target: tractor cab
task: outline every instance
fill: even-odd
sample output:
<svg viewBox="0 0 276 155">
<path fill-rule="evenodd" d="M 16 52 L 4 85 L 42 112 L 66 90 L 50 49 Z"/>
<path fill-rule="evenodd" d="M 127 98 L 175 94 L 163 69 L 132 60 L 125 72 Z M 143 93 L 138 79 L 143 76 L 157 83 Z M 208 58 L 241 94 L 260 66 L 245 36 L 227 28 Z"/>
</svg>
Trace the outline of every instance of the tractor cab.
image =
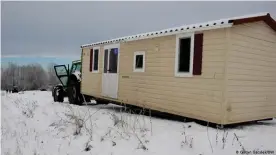
<svg viewBox="0 0 276 155">
<path fill-rule="evenodd" d="M 76 71 L 82 72 L 81 71 L 81 61 L 74 61 L 72 64 L 69 74 L 71 74 L 75 72 Z"/>
<path fill-rule="evenodd" d="M 58 65 L 54 66 L 55 71 L 56 75 L 60 81 L 62 86 L 65 87 L 69 86 L 68 85 L 68 80 L 70 77 L 71 76 L 76 76 L 76 78 L 80 78 L 81 68 L 81 61 L 79 60 L 77 60 L 72 62 L 71 68 L 70 68 L 68 64 L 67 68 L 66 65 Z M 69 71 L 69 67 L 70 69 Z"/>
<path fill-rule="evenodd" d="M 85 102 L 85 103 L 90 102 L 92 98 L 91 96 L 82 94 L 80 89 L 81 81 L 81 68 L 82 68 L 81 64 L 81 60 L 77 60 L 72 62 L 71 69 L 69 66 L 63 65 L 58 65 L 54 66 L 55 71 L 56 75 L 60 81 L 61 84 L 54 86 L 52 90 L 52 95 L 55 102 L 62 102 L 64 101 L 64 97 L 68 97 L 69 102 L 70 104 L 81 105 Z M 107 104 L 108 103 L 102 102 L 103 104 Z"/>
<path fill-rule="evenodd" d="M 65 96 L 71 97 L 72 95 L 72 89 L 76 87 L 72 85 L 72 81 L 77 87 L 76 92 L 78 95 L 80 91 L 79 88 L 80 83 L 81 79 L 81 61 L 79 60 L 77 60 L 72 62 L 71 68 L 70 68 L 68 63 L 68 66 L 64 65 L 55 65 L 54 67 L 56 75 L 58 78 L 60 82 L 61 83 L 53 87 L 52 91 L 52 95 L 54 99 L 54 101 L 63 102 Z"/>
</svg>

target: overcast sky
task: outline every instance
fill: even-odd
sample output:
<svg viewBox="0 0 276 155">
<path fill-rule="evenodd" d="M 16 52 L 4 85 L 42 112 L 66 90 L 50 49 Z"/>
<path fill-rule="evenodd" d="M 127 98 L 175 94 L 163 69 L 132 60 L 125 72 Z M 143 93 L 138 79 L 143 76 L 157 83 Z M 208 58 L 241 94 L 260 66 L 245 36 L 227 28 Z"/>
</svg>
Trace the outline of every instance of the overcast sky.
<svg viewBox="0 0 276 155">
<path fill-rule="evenodd" d="M 2 2 L 1 15 L 1 47 L 2 57 L 9 56 L 72 56 L 80 54 L 80 45 L 114 38 L 144 32 L 157 30 L 186 24 L 190 24 L 223 18 L 261 12 L 270 12 L 275 20 L 276 14 L 276 2 L 141 2 L 57 2 Z"/>
</svg>

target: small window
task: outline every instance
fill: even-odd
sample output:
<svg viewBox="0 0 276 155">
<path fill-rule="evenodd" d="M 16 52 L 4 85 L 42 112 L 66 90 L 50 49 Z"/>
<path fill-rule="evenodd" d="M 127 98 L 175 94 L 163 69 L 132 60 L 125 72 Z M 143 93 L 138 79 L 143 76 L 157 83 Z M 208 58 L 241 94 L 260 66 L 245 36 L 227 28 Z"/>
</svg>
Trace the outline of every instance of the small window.
<svg viewBox="0 0 276 155">
<path fill-rule="evenodd" d="M 133 67 L 134 72 L 144 72 L 145 70 L 145 52 L 143 51 L 136 51 L 138 52 L 134 52 L 134 56 Z"/>
<path fill-rule="evenodd" d="M 179 35 L 175 38 L 177 39 L 176 42 L 177 46 L 176 51 L 176 56 L 175 61 L 176 59 L 175 70 L 175 75 L 178 76 L 183 77 L 187 77 L 192 76 L 193 64 L 193 56 L 194 38 L 193 34 L 190 34 L 186 35 Z"/>
<path fill-rule="evenodd" d="M 98 72 L 99 70 L 99 49 L 93 49 L 93 62 L 92 60 L 93 64 L 92 72 Z"/>
<path fill-rule="evenodd" d="M 189 72 L 190 68 L 190 54 L 191 54 L 190 50 L 191 38 L 180 38 L 179 43 L 180 43 L 179 46 L 179 56 L 178 61 L 179 59 L 178 66 L 178 72 Z"/>
<path fill-rule="evenodd" d="M 136 60 L 135 69 L 142 69 L 143 67 L 143 55 L 136 55 Z"/>
</svg>

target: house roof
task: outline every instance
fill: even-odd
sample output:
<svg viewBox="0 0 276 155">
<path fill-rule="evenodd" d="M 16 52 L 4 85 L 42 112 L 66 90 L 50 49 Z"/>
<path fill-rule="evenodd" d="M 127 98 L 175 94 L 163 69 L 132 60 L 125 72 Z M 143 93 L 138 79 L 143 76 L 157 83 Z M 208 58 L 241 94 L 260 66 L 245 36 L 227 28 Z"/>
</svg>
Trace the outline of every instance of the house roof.
<svg viewBox="0 0 276 155">
<path fill-rule="evenodd" d="M 121 37 L 113 39 L 97 42 L 89 44 L 82 45 L 81 48 L 89 47 L 94 46 L 98 46 L 106 44 L 114 44 L 116 43 L 130 41 L 144 39 L 170 35 L 181 33 L 199 31 L 214 29 L 229 27 L 240 24 L 248 23 L 252 22 L 263 21 L 268 25 L 275 31 L 276 31 L 276 24 L 275 20 L 271 17 L 269 13 L 265 12 L 267 13 L 261 13 L 248 15 L 244 16 L 234 17 L 222 19 L 211 21 L 195 24 L 188 25 L 184 25 L 177 27 L 170 28 L 162 30 L 144 33 L 128 36 Z"/>
</svg>

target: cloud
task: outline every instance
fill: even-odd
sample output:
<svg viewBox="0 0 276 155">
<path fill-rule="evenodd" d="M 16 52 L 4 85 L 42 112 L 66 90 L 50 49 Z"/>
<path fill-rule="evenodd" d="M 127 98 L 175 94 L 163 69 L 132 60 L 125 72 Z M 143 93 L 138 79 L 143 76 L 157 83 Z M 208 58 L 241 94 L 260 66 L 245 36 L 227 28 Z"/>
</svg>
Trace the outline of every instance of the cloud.
<svg viewBox="0 0 276 155">
<path fill-rule="evenodd" d="M 114 38 L 129 35 L 172 27 L 181 25 L 201 22 L 234 16 L 262 12 L 270 12 L 274 18 L 276 14 L 276 2 L 187 2 L 183 1 L 173 2 L 125 2 L 106 2 L 93 1 L 79 2 L 75 1 L 65 2 L 50 1 L 38 2 L 7 2 L 2 2 L 1 48 L 2 57 L 15 55 L 24 56 L 61 56 L 80 55 L 80 45 Z"/>
<path fill-rule="evenodd" d="M 62 55 L 4 55 L 0 57 L 3 58 L 78 58 L 81 56 L 77 55 L 64 55 L 66 56 Z"/>
</svg>

